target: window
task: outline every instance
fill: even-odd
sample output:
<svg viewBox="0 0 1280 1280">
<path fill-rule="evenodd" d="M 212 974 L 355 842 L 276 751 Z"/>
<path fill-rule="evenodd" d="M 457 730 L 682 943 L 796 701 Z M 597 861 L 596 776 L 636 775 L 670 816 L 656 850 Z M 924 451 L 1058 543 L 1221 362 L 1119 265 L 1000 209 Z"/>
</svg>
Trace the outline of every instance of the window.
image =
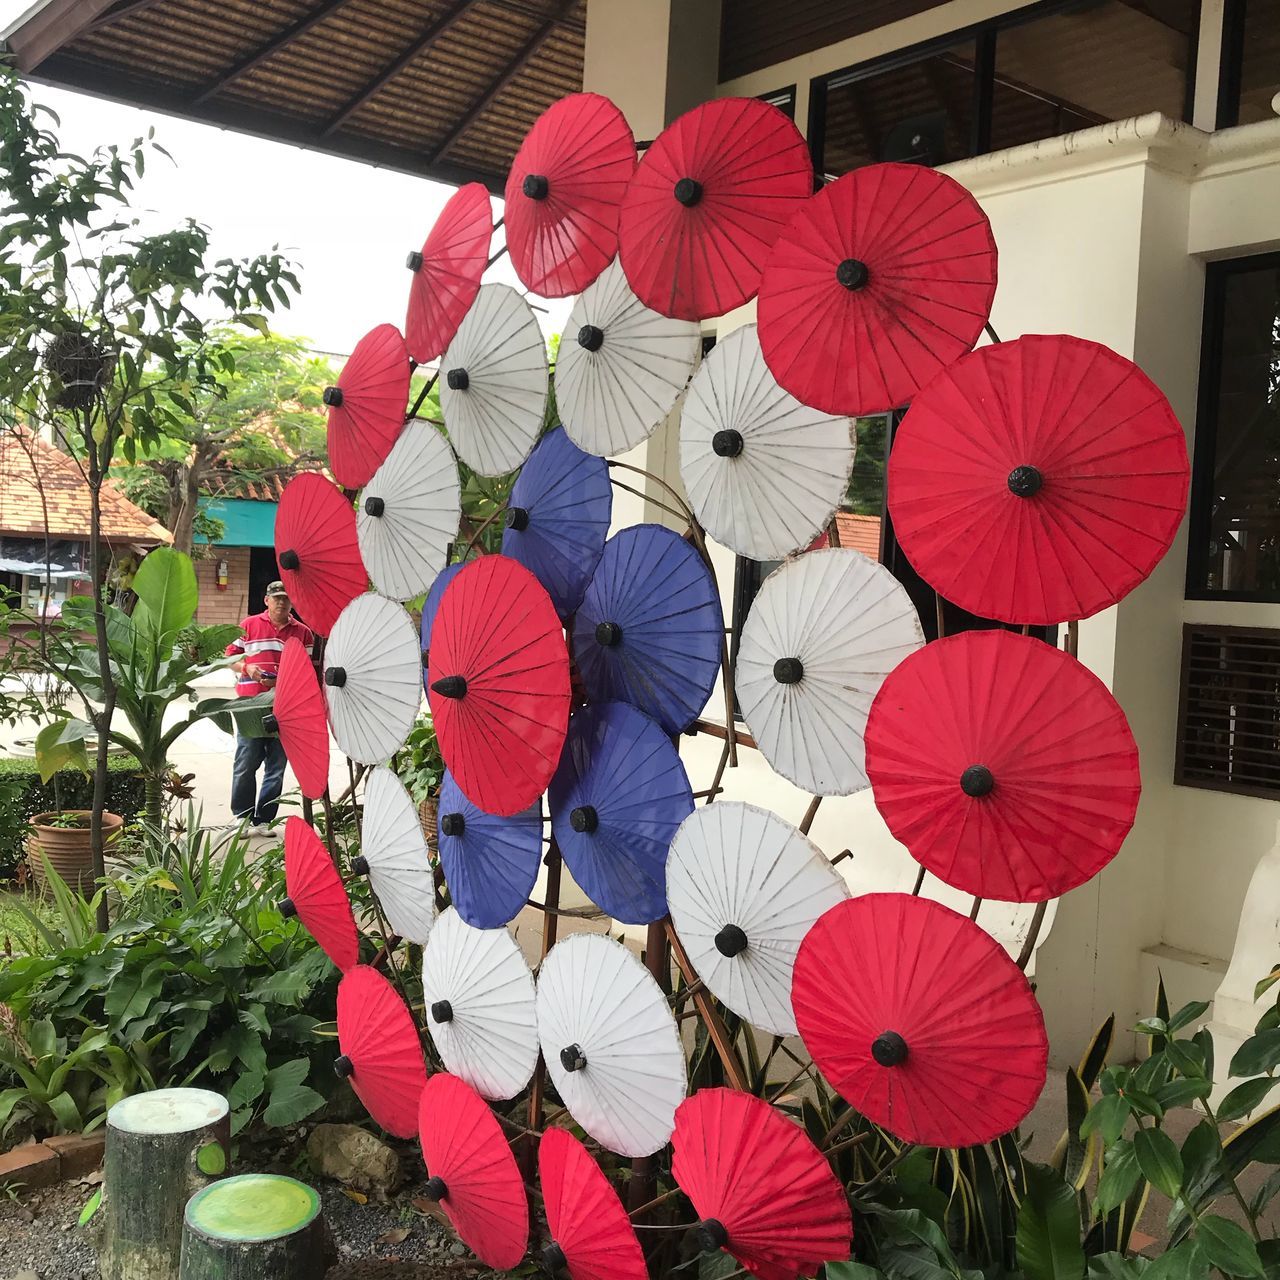
<svg viewBox="0 0 1280 1280">
<path fill-rule="evenodd" d="M 1187 590 L 1188 597 L 1280 602 L 1280 253 L 1209 264 L 1206 277 L 1206 295 L 1191 502 Z"/>
<path fill-rule="evenodd" d="M 1272 101 L 1280 90 L 1280 0 L 1225 0 L 1222 22 L 1222 58 L 1220 71 L 1217 122 L 1219 128 L 1252 123 L 1273 118 Z"/>
<path fill-rule="evenodd" d="M 811 95 L 810 141 L 820 171 L 832 177 L 875 161 L 902 160 L 937 165 L 1156 110 L 1177 119 L 1188 115 L 1198 18 L 1198 0 L 1046 0 L 954 35 L 816 80 Z"/>
<path fill-rule="evenodd" d="M 1189 625 L 1184 628 L 1181 688 L 1176 747 L 1175 783 L 1270 798 L 1280 797 L 1280 634 L 1279 630 Z"/>
<path fill-rule="evenodd" d="M 763 100 L 783 111 L 787 116 L 794 120 L 796 103 L 796 87 L 794 84 L 782 90 L 760 95 Z"/>
</svg>

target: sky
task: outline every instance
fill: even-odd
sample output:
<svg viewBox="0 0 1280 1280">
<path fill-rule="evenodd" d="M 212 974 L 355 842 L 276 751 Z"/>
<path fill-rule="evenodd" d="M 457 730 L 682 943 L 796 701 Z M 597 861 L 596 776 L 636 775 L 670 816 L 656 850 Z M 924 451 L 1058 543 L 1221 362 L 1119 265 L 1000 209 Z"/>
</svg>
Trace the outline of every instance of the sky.
<svg viewBox="0 0 1280 1280">
<path fill-rule="evenodd" d="M 157 142 L 173 155 L 173 163 L 156 155 L 136 188 L 132 205 L 150 231 L 176 225 L 189 216 L 210 227 L 213 258 L 254 256 L 276 246 L 298 264 L 302 293 L 290 310 L 271 318 L 274 330 L 306 339 L 315 350 L 345 356 L 366 331 L 385 321 L 402 328 L 410 276 L 404 265 L 406 253 L 420 246 L 453 187 L 387 170 L 36 84 L 31 95 L 60 116 L 59 134 L 64 149 L 82 156 L 109 142 L 126 144 L 154 125 Z M 531 299 L 548 334 L 562 329 L 570 302 Z M 519 284 L 505 257 L 489 269 L 485 280 Z M 25 0 L 0 0 L 0 27 L 25 6 Z M 501 201 L 494 201 L 495 221 L 501 214 Z"/>
</svg>

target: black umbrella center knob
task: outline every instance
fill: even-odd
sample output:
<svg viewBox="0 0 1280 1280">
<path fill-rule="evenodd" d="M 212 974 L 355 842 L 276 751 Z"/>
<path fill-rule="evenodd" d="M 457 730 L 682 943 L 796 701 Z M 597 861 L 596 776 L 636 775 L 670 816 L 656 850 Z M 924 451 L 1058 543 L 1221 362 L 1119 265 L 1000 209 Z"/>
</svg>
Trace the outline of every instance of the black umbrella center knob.
<svg viewBox="0 0 1280 1280">
<path fill-rule="evenodd" d="M 465 819 L 463 813 L 453 812 L 442 816 L 440 820 L 440 829 L 443 834 L 453 837 L 462 836 L 465 830 Z"/>
<path fill-rule="evenodd" d="M 725 925 L 715 936 L 714 941 L 715 947 L 724 957 L 731 958 L 736 956 L 746 949 L 748 945 L 748 937 L 738 925 L 730 923 Z"/>
<path fill-rule="evenodd" d="M 267 714 L 263 719 L 262 724 L 263 730 L 267 735 L 279 736 L 279 722 L 278 717 L 273 714 Z"/>
<path fill-rule="evenodd" d="M 909 1051 L 906 1041 L 897 1031 L 885 1030 L 872 1043 L 872 1056 L 879 1065 L 886 1067 L 892 1067 L 900 1065 L 907 1060 Z"/>
<path fill-rule="evenodd" d="M 541 1250 L 540 1261 L 542 1267 L 546 1273 L 553 1276 L 567 1266 L 567 1258 L 560 1246 L 552 1241 Z"/>
<path fill-rule="evenodd" d="M 601 621 L 595 628 L 595 638 L 598 644 L 604 647 L 615 647 L 621 643 L 623 636 L 621 627 L 616 623 L 609 621 Z"/>
<path fill-rule="evenodd" d="M 589 352 L 596 352 L 602 347 L 605 335 L 603 329 L 593 324 L 585 324 L 580 327 L 577 336 L 577 340 L 580 346 Z"/>
<path fill-rule="evenodd" d="M 448 675 L 437 680 L 431 685 L 431 689 L 445 697 L 457 700 L 462 698 L 466 695 L 468 686 L 466 678 L 460 675 Z"/>
<path fill-rule="evenodd" d="M 545 200 L 549 194 L 549 183 L 546 176 L 537 174 L 527 174 L 524 178 L 522 184 L 522 192 L 527 198 L 538 201 Z"/>
<path fill-rule="evenodd" d="M 364 506 L 365 512 L 372 517 L 379 518 L 384 515 L 386 507 L 385 500 L 377 496 L 370 496 L 365 499 Z"/>
<path fill-rule="evenodd" d="M 281 568 L 292 571 L 297 571 L 300 567 L 300 558 L 297 552 L 292 549 L 287 549 L 279 555 L 278 561 Z"/>
<path fill-rule="evenodd" d="M 435 1202 L 439 1202 L 448 1196 L 448 1188 L 446 1183 L 440 1176 L 430 1176 L 424 1188 L 424 1193 L 427 1198 Z"/>
<path fill-rule="evenodd" d="M 518 506 L 508 508 L 505 520 L 507 527 L 518 532 L 526 530 L 529 524 L 529 513 L 527 509 Z"/>
<path fill-rule="evenodd" d="M 740 431 L 732 428 L 715 431 L 712 440 L 712 450 L 718 457 L 733 458 L 738 456 L 742 453 L 744 446 L 744 440 Z"/>
<path fill-rule="evenodd" d="M 344 667 L 338 666 L 331 666 L 325 668 L 324 679 L 326 686 L 337 688 L 343 688 L 347 682 L 347 673 Z"/>
<path fill-rule="evenodd" d="M 800 659 L 795 657 L 782 657 L 775 661 L 773 669 L 774 679 L 781 684 L 796 684 L 802 680 L 804 673 L 804 668 Z"/>
<path fill-rule="evenodd" d="M 447 371 L 446 380 L 449 389 L 456 391 L 466 391 L 469 387 L 469 374 L 465 368 L 454 368 Z"/>
<path fill-rule="evenodd" d="M 446 1023 L 453 1021 L 454 1013 L 451 1003 L 447 1000 L 441 1000 L 432 1003 L 430 1011 L 433 1021 L 437 1023 Z"/>
<path fill-rule="evenodd" d="M 324 404 L 331 407 L 341 407 L 344 401 L 344 394 L 342 388 L 336 385 L 326 387 L 322 394 L 322 399 Z"/>
<path fill-rule="evenodd" d="M 367 875 L 369 872 L 369 864 L 366 856 L 360 855 L 355 858 L 351 863 L 353 872 L 359 875 Z"/>
<path fill-rule="evenodd" d="M 982 798 L 991 794 L 995 785 L 995 780 L 992 772 L 987 766 L 980 764 L 975 764 L 966 768 L 961 776 L 960 785 L 963 792 L 968 796 L 974 798 Z"/>
<path fill-rule="evenodd" d="M 408 253 L 405 264 L 409 270 L 416 273 L 421 269 L 424 261 L 423 254 L 419 251 L 415 250 Z"/>
<path fill-rule="evenodd" d="M 1007 479 L 1008 488 L 1015 495 L 1022 498 L 1030 498 L 1039 492 L 1043 485 L 1045 479 L 1039 469 L 1032 465 L 1020 465 L 1011 471 Z"/>
<path fill-rule="evenodd" d="M 580 1046 L 576 1043 L 561 1049 L 559 1057 L 562 1067 L 569 1072 L 582 1071 L 587 1065 L 587 1060 Z"/>
<path fill-rule="evenodd" d="M 345 1054 L 337 1057 L 334 1063 L 334 1071 L 337 1078 L 344 1080 L 349 1079 L 354 1073 L 354 1064 L 350 1058 Z"/>
<path fill-rule="evenodd" d="M 677 201 L 686 208 L 692 208 L 699 203 L 703 195 L 703 185 L 693 178 L 685 177 L 677 181 L 674 188 L 674 194 Z"/>
<path fill-rule="evenodd" d="M 582 834 L 590 834 L 595 832 L 599 825 L 599 816 L 597 811 L 592 805 L 583 805 L 573 809 L 570 815 L 570 825 L 575 832 Z"/>
<path fill-rule="evenodd" d="M 724 1249 L 728 1242 L 728 1234 L 726 1228 L 717 1218 L 707 1218 L 699 1221 L 695 1229 L 695 1239 L 701 1252 L 712 1253 Z"/>
<path fill-rule="evenodd" d="M 852 292 L 865 288 L 869 282 L 869 270 L 863 261 L 853 258 L 847 258 L 839 263 L 836 269 L 836 278 L 839 284 Z"/>
<path fill-rule="evenodd" d="M 286 897 L 278 902 L 277 908 L 282 917 L 286 919 L 296 917 L 297 913 L 297 908 L 293 901 L 290 897 Z"/>
</svg>

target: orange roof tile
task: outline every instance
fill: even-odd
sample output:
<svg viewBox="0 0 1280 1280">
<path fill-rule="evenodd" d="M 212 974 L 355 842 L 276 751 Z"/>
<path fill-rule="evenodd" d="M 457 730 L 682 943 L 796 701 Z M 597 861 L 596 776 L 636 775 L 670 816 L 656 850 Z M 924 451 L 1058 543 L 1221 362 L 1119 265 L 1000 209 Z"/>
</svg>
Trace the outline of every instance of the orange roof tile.
<svg viewBox="0 0 1280 1280">
<path fill-rule="evenodd" d="M 76 460 L 47 443 L 25 428 L 11 428 L 0 431 L 0 534 L 43 537 L 45 533 L 45 505 L 48 512 L 48 533 L 59 538 L 87 539 L 90 528 L 91 492 Z M 105 541 L 149 546 L 173 541 L 171 533 L 109 483 L 101 490 L 102 534 Z"/>
<path fill-rule="evenodd" d="M 836 514 L 836 521 L 840 545 L 858 550 L 873 560 L 879 560 L 881 535 L 881 521 L 879 517 L 860 515 L 841 511 Z"/>
</svg>

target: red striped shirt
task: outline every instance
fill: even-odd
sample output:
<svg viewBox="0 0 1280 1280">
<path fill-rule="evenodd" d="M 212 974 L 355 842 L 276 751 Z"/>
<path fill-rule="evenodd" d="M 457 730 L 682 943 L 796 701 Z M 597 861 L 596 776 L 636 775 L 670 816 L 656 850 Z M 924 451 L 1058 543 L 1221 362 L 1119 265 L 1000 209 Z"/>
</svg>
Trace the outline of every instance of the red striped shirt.
<svg viewBox="0 0 1280 1280">
<path fill-rule="evenodd" d="M 310 629 L 298 619 L 291 617 L 282 628 L 275 627 L 266 611 L 246 618 L 242 622 L 243 636 L 227 646 L 225 654 L 242 656 L 252 665 L 274 674 L 278 668 L 285 643 L 290 638 L 297 638 L 311 654 L 315 637 Z M 237 679 L 236 692 L 240 697 L 252 697 L 274 687 L 274 682 L 265 684 L 251 676 L 241 674 Z"/>
</svg>

